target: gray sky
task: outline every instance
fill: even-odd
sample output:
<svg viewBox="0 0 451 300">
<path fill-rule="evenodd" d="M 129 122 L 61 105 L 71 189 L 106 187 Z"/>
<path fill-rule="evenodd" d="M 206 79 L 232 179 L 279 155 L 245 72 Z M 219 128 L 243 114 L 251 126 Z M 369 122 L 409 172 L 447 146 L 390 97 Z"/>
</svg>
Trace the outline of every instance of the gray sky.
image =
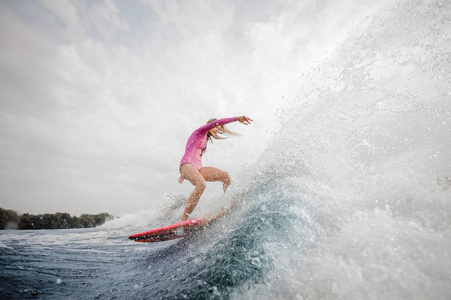
<svg viewBox="0 0 451 300">
<path fill-rule="evenodd" d="M 300 75 L 327 51 L 331 50 L 345 37 L 345 33 L 377 5 L 356 0 L 330 1 L 226 1 L 188 0 L 184 1 L 154 0 L 57 1 L 49 0 L 27 1 L 7 1 L 0 1 L 0 207 L 29 213 L 66 212 L 73 214 L 107 212 L 118 215 L 152 207 L 167 192 L 189 194 L 192 188 L 189 183 L 178 186 L 178 166 L 190 133 L 212 117 L 220 118 L 246 114 L 255 120 L 253 125 L 245 127 L 238 123 L 230 124 L 229 128 L 244 135 L 210 145 L 203 163 L 225 169 L 234 177 L 239 173 L 242 166 L 254 162 L 289 114 L 288 108 L 298 103 L 296 89 Z"/>
</svg>

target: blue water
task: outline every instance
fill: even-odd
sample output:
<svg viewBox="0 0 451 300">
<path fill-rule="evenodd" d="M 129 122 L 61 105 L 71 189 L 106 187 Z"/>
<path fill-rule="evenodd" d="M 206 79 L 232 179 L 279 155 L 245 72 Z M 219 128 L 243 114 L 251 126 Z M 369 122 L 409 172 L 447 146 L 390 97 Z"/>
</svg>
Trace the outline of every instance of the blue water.
<svg viewBox="0 0 451 300">
<path fill-rule="evenodd" d="M 359 24 L 344 43 L 312 69 L 300 74 L 298 98 L 290 100 L 289 119 L 255 164 L 247 166 L 226 195 L 213 200 L 203 199 L 196 213 L 214 213 L 235 198 L 242 200 L 229 214 L 205 230 L 188 238 L 161 243 L 136 243 L 127 239 L 130 234 L 169 224 L 177 220 L 183 209 L 183 197 L 169 197 L 156 209 L 123 216 L 95 229 L 74 230 L 2 231 L 0 235 L 0 298 L 23 299 L 347 299 L 451 299 L 451 57 L 451 3 L 447 1 L 406 1 L 387 5 Z M 205 205 L 209 201 L 219 206 Z"/>
<path fill-rule="evenodd" d="M 1 259 L 2 269 L 0 274 L 2 279 L 1 292 L 3 297 L 19 299 L 41 297 L 45 299 L 85 299 L 89 298 L 104 299 L 124 298 L 143 299 L 222 299 L 234 295 L 241 295 L 256 285 L 272 285 L 267 275 L 277 269 L 277 263 L 269 252 L 278 249 L 297 249 L 298 253 L 308 254 L 315 246 L 318 226 L 322 221 L 313 208 L 306 202 L 301 205 L 298 198 L 285 187 L 277 186 L 277 180 L 272 180 L 265 188 L 247 192 L 240 204 L 234 207 L 231 213 L 216 222 L 210 227 L 187 238 L 163 243 L 140 244 L 129 241 L 124 230 L 103 229 L 18 231 L 2 231 Z M 248 197 L 260 201 L 247 201 Z M 272 201 L 276 196 L 280 201 Z"/>
</svg>

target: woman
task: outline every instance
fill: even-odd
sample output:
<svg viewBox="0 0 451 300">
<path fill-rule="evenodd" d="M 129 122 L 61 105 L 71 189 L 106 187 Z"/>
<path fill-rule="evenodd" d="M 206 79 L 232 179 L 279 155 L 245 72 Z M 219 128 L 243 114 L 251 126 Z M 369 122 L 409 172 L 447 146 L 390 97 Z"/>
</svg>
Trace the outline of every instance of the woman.
<svg viewBox="0 0 451 300">
<path fill-rule="evenodd" d="M 179 179 L 180 185 L 186 179 L 192 183 L 195 187 L 189 198 L 183 215 L 180 221 L 186 221 L 198 203 L 200 198 L 206 187 L 206 181 L 221 181 L 223 184 L 223 190 L 225 191 L 231 183 L 231 179 L 228 173 L 222 170 L 212 167 L 202 167 L 201 158 L 206 149 L 208 139 L 212 142 L 212 138 L 219 139 L 218 133 L 230 135 L 235 134 L 229 130 L 223 125 L 233 122 L 238 121 L 248 126 L 253 120 L 245 116 L 239 116 L 241 117 L 226 118 L 218 120 L 214 119 L 210 119 L 207 124 L 199 128 L 193 132 L 187 142 L 185 154 L 182 159 L 180 165 L 180 171 L 181 175 Z"/>
</svg>

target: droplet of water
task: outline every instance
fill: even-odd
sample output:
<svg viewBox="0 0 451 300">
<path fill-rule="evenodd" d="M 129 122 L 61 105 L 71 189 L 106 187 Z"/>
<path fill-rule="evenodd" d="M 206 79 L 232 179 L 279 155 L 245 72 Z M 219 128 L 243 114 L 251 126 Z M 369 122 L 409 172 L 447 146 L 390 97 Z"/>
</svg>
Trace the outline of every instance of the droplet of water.
<svg viewBox="0 0 451 300">
<path fill-rule="evenodd" d="M 255 257 L 255 258 L 252 259 L 251 263 L 256 266 L 260 266 L 260 260 L 259 259 Z"/>
</svg>

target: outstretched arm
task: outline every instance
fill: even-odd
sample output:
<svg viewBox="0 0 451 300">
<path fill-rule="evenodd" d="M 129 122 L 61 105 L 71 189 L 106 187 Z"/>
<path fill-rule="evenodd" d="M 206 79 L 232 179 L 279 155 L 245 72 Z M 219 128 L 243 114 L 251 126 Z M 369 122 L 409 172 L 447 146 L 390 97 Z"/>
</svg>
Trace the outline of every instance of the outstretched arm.
<svg viewBox="0 0 451 300">
<path fill-rule="evenodd" d="M 239 116 L 241 117 L 236 117 L 220 119 L 204 125 L 200 127 L 197 131 L 201 133 L 205 133 L 214 128 L 218 126 L 227 124 L 233 122 L 238 121 L 246 125 L 249 125 L 253 120 L 245 116 Z"/>
<path fill-rule="evenodd" d="M 234 118 L 225 118 L 213 121 L 213 122 L 206 124 L 197 129 L 200 133 L 205 133 L 214 128 L 218 126 L 227 124 L 233 122 L 237 121 L 237 118 L 233 117 Z"/>
</svg>

